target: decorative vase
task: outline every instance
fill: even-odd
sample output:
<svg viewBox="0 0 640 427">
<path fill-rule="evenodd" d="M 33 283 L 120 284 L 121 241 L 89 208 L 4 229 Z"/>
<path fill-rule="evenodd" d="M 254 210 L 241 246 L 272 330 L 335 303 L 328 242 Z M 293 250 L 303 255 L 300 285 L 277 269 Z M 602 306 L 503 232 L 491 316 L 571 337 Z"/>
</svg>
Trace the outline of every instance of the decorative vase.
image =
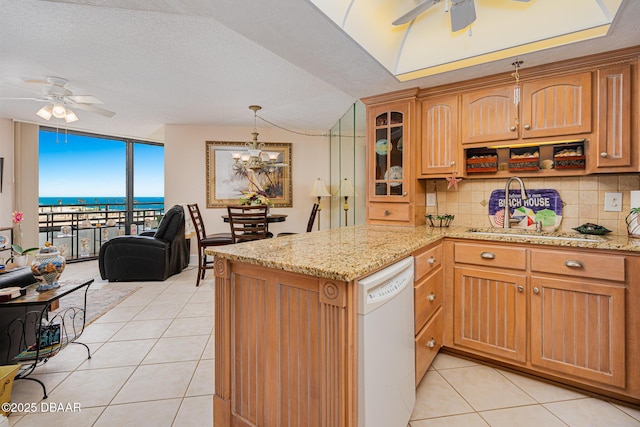
<svg viewBox="0 0 640 427">
<path fill-rule="evenodd" d="M 61 256 L 56 247 L 52 246 L 47 242 L 43 248 L 36 254 L 34 259 L 31 264 L 31 271 L 33 275 L 39 283 L 39 285 L 36 290 L 39 292 L 45 291 L 59 287 L 58 280 L 66 265 L 65 257 Z"/>
</svg>

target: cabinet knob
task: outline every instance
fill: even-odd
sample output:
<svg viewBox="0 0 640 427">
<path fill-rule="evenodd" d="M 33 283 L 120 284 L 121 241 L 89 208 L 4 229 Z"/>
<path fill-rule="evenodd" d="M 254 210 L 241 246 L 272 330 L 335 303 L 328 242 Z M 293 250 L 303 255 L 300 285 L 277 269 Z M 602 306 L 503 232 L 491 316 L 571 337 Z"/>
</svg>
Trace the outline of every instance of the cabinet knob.
<svg viewBox="0 0 640 427">
<path fill-rule="evenodd" d="M 486 259 L 495 259 L 496 257 L 497 256 L 493 253 L 489 252 L 483 252 L 480 254 L 481 258 Z"/>
<path fill-rule="evenodd" d="M 527 124 L 525 126 L 524 124 L 524 128 L 525 130 L 529 130 L 531 129 L 531 125 Z"/>
<path fill-rule="evenodd" d="M 524 291 L 524 287 L 522 286 L 518 286 L 517 288 L 518 292 L 522 292 Z"/>
<path fill-rule="evenodd" d="M 567 260 L 564 265 L 570 268 L 584 268 L 584 263 L 578 260 Z"/>
<path fill-rule="evenodd" d="M 427 298 L 429 301 L 434 301 L 436 299 L 436 295 L 433 292 L 431 293 L 427 296 Z"/>
<path fill-rule="evenodd" d="M 408 193 L 407 192 L 403 192 L 402 195 L 403 196 L 407 196 Z"/>
<path fill-rule="evenodd" d="M 512 125 L 510 128 L 510 131 L 516 131 L 517 127 L 516 125 Z"/>
<path fill-rule="evenodd" d="M 435 264 L 436 261 L 434 257 L 432 256 L 427 260 L 428 264 L 432 265 Z"/>
<path fill-rule="evenodd" d="M 385 216 L 389 216 L 390 215 L 390 211 L 389 210 L 385 210 L 384 213 Z"/>
<path fill-rule="evenodd" d="M 450 166 L 455 166 L 456 162 L 454 161 L 450 161 Z"/>
<path fill-rule="evenodd" d="M 539 294 L 540 291 L 538 287 L 534 287 L 533 290 L 533 291 L 535 294 Z"/>
<path fill-rule="evenodd" d="M 427 346 L 430 348 L 434 348 L 436 345 L 436 340 L 433 338 L 431 339 L 427 342 Z"/>
<path fill-rule="evenodd" d="M 600 155 L 602 158 L 606 158 L 608 157 L 608 153 L 606 152 L 601 152 Z"/>
</svg>

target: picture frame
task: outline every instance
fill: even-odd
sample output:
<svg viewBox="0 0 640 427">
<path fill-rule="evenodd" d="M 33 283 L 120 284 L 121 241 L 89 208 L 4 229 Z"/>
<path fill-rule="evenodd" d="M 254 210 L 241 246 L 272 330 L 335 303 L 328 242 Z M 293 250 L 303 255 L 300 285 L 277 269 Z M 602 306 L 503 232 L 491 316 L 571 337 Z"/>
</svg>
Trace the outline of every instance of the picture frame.
<svg viewBox="0 0 640 427">
<path fill-rule="evenodd" d="M 292 143 L 275 143 L 265 142 L 262 151 L 277 154 L 276 165 L 256 171 L 243 167 L 241 163 L 234 161 L 232 153 L 237 152 L 245 152 L 248 148 L 245 142 L 215 141 L 206 141 L 206 192 L 207 208 L 223 208 L 228 205 L 237 204 L 239 199 L 247 192 L 256 191 L 263 191 L 273 204 L 273 207 L 292 207 Z"/>
</svg>

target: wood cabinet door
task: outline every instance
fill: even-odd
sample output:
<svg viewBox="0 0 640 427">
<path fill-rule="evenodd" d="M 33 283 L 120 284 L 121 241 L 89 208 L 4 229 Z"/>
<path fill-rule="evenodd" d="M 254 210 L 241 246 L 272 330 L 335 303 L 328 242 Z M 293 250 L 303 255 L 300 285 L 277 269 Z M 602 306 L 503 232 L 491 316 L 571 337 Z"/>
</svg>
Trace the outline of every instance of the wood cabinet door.
<svg viewBox="0 0 640 427">
<path fill-rule="evenodd" d="M 632 151 L 633 147 L 631 129 L 631 64 L 621 64 L 598 70 L 598 83 L 597 126 L 596 141 L 590 154 L 595 164 L 595 172 L 611 171 L 615 172 L 623 168 L 632 166 Z"/>
<path fill-rule="evenodd" d="M 414 101 L 398 101 L 381 106 L 371 107 L 368 111 L 368 124 L 369 128 L 368 151 L 369 200 L 385 202 L 411 202 L 410 185 L 411 167 L 410 163 L 411 133 L 412 123 L 410 123 Z"/>
<path fill-rule="evenodd" d="M 456 266 L 454 270 L 454 345 L 519 362 L 525 362 L 527 338 L 527 300 L 525 291 L 526 281 L 525 274 L 504 273 L 496 270 L 462 267 Z"/>
<path fill-rule="evenodd" d="M 620 285 L 604 285 L 582 282 L 578 279 L 564 280 L 535 276 L 531 276 L 531 362 L 535 367 L 569 375 L 577 380 L 585 382 L 594 381 L 620 387 L 625 387 L 625 287 Z"/>
<path fill-rule="evenodd" d="M 444 97 L 422 101 L 421 116 L 422 127 L 421 140 L 421 176 L 427 176 L 449 174 L 454 171 L 458 171 L 459 156 L 458 110 L 458 95 Z"/>
<path fill-rule="evenodd" d="M 587 133 L 591 133 L 591 108 L 592 104 L 591 85 L 591 72 L 545 79 L 524 84 L 522 88 L 522 111 L 521 128 L 522 138 L 546 137 Z"/>
<path fill-rule="evenodd" d="M 511 85 L 469 92 L 462 95 L 461 120 L 462 136 L 461 140 L 462 144 L 510 140 L 518 139 L 518 110 L 513 100 L 514 87 Z"/>
</svg>

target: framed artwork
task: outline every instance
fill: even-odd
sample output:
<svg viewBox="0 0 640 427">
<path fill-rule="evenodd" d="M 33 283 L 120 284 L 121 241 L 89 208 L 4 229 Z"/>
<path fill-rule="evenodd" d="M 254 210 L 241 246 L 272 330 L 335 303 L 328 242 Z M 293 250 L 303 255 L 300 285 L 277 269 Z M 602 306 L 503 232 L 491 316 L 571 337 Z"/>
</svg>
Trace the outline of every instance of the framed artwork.
<svg viewBox="0 0 640 427">
<path fill-rule="evenodd" d="M 263 168 L 257 169 L 250 169 L 240 161 L 235 161 L 232 154 L 246 151 L 248 147 L 242 142 L 206 141 L 206 174 L 207 208 L 218 208 L 237 203 L 239 198 L 247 192 L 263 192 L 272 202 L 274 207 L 292 207 L 292 143 L 264 143 L 263 151 L 273 154 L 276 158 Z"/>
</svg>

